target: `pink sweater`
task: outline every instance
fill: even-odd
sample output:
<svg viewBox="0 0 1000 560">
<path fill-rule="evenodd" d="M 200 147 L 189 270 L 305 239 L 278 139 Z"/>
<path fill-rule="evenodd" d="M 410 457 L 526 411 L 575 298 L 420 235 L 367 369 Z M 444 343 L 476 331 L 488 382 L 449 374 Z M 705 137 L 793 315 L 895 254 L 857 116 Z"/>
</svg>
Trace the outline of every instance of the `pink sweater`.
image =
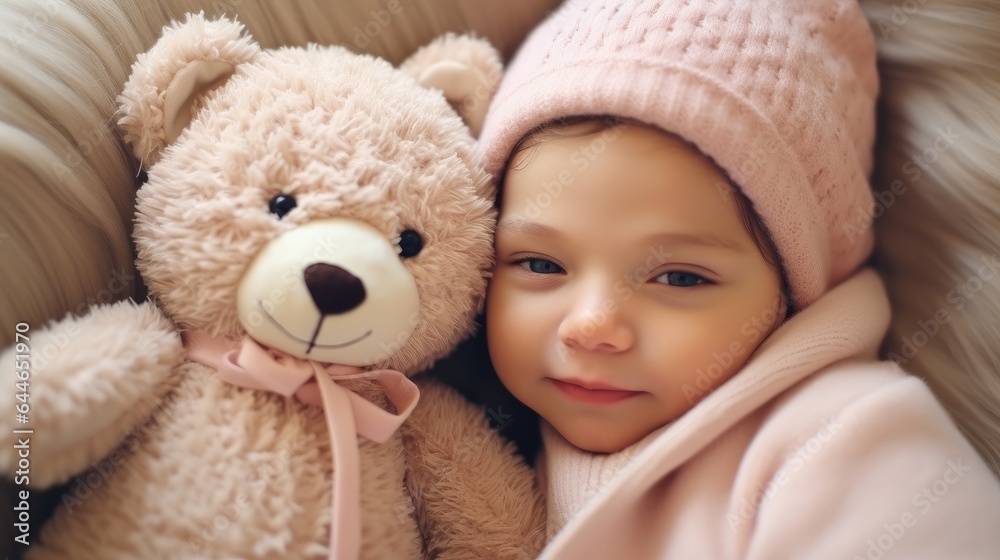
<svg viewBox="0 0 1000 560">
<path fill-rule="evenodd" d="M 1000 559 L 1000 483 L 957 429 L 922 380 L 905 374 L 893 362 L 876 362 L 877 348 L 888 327 L 889 306 L 882 282 L 872 270 L 862 270 L 776 330 L 739 373 L 680 418 L 627 449 L 614 454 L 594 454 L 574 448 L 547 424 L 543 429 L 545 450 L 537 467 L 548 494 L 550 543 L 541 556 L 544 560 L 620 559 L 795 559 Z"/>
</svg>

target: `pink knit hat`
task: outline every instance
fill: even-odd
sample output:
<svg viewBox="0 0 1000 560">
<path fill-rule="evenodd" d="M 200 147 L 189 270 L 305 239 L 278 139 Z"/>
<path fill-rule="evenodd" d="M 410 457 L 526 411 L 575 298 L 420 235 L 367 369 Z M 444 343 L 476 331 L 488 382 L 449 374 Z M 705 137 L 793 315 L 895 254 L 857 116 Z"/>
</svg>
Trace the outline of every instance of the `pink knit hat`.
<svg viewBox="0 0 1000 560">
<path fill-rule="evenodd" d="M 870 219 L 874 204 L 867 178 L 871 172 L 875 101 L 879 90 L 873 34 L 855 0 L 568 0 L 530 35 L 509 66 L 488 113 L 480 139 L 490 172 L 501 172 L 515 144 L 531 129 L 559 118 L 584 115 L 612 115 L 640 120 L 685 138 L 715 160 L 750 199 L 776 247 L 797 309 L 803 309 L 852 273 L 869 255 L 874 245 Z"/>
</svg>

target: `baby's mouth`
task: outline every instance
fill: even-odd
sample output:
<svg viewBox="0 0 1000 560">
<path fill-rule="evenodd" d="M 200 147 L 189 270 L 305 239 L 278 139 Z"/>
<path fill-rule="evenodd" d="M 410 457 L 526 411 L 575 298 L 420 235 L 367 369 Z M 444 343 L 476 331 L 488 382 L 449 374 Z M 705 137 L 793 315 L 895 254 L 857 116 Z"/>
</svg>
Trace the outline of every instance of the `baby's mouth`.
<svg viewBox="0 0 1000 560">
<path fill-rule="evenodd" d="M 564 379 L 548 378 L 562 393 L 574 401 L 592 404 L 614 404 L 639 395 L 644 392 L 621 389 L 606 384 L 594 382 L 586 382 L 575 379 Z"/>
</svg>

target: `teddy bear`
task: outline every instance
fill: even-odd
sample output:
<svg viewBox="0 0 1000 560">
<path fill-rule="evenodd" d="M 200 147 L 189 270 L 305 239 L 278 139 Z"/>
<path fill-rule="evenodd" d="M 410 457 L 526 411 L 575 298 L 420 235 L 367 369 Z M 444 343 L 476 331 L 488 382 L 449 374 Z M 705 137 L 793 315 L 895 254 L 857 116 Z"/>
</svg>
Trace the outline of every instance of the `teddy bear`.
<svg viewBox="0 0 1000 560">
<path fill-rule="evenodd" d="M 119 128 L 148 176 L 138 192 L 133 239 L 149 300 L 101 305 L 31 332 L 31 348 L 59 347 L 32 362 L 26 424 L 1 416 L 0 470 L 9 476 L 30 461 L 27 489 L 68 483 L 59 507 L 27 551 L 27 558 L 367 558 L 528 558 L 536 556 L 544 540 L 544 504 L 531 470 L 477 408 L 440 382 L 419 375 L 472 332 L 492 262 L 495 188 L 480 163 L 474 139 L 501 72 L 498 54 L 484 41 L 468 36 L 441 36 L 395 68 L 387 61 L 331 45 L 262 49 L 236 20 L 194 14 L 167 27 L 152 49 L 139 56 L 119 101 Z M 0 359 L 5 378 L 16 370 L 13 346 Z M 18 404 L 6 390 L 0 399 L 9 411 Z"/>
</svg>

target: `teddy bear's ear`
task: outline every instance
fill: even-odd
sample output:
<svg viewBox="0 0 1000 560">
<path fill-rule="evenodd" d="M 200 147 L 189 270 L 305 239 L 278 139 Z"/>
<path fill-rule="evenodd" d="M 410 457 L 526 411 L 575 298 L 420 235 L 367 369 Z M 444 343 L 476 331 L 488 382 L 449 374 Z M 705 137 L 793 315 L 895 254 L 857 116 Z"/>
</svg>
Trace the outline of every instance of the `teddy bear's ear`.
<svg viewBox="0 0 1000 560">
<path fill-rule="evenodd" d="M 139 55 L 132 67 L 131 75 L 118 99 L 120 118 L 118 122 L 125 141 L 131 145 L 134 153 L 147 168 L 157 161 L 163 148 L 173 142 L 190 123 L 197 108 L 200 96 L 224 84 L 234 73 L 238 65 L 252 60 L 259 52 L 259 45 L 249 37 L 243 36 L 243 24 L 223 18 L 210 21 L 200 14 L 189 14 L 186 20 L 164 28 L 163 35 L 149 51 Z"/>
<path fill-rule="evenodd" d="M 500 55 L 489 42 L 467 35 L 459 36 L 448 34 L 436 39 L 416 52 L 401 65 L 400 69 L 412 76 L 423 86 L 441 90 L 449 102 L 463 118 L 474 136 L 478 137 L 487 109 L 502 76 L 502 66 Z"/>
</svg>

